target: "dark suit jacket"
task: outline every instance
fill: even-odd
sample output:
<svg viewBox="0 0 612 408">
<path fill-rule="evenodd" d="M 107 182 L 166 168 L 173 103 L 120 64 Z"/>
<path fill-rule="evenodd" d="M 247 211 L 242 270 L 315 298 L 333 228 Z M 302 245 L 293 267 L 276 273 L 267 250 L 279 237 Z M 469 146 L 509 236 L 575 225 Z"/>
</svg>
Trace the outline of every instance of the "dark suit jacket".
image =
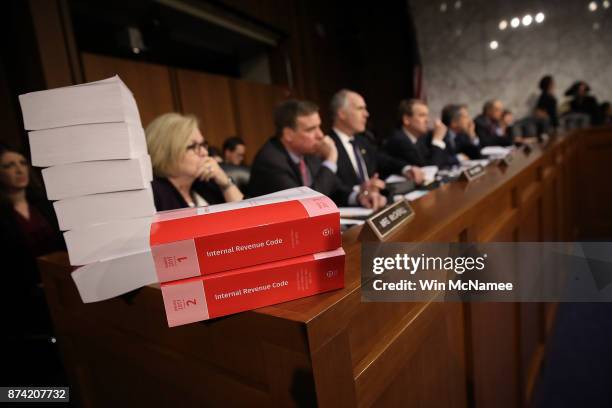
<svg viewBox="0 0 612 408">
<path fill-rule="evenodd" d="M 481 147 L 492 146 L 509 146 L 513 143 L 511 138 L 506 135 L 502 136 L 498 136 L 495 131 L 496 126 L 489 118 L 482 114 L 474 118 L 475 128 L 476 132 L 480 140 Z"/>
<path fill-rule="evenodd" d="M 544 91 L 540 96 L 537 102 L 536 108 L 544 110 L 548 115 L 551 124 L 554 128 L 558 128 L 559 124 L 557 109 L 557 99 L 552 95 Z"/>
<path fill-rule="evenodd" d="M 154 197 L 154 203 L 157 211 L 163 211 L 184 208 L 189 206 L 180 193 L 169 180 L 165 178 L 155 177 L 151 184 Z M 210 204 L 217 204 L 225 202 L 223 194 L 219 187 L 215 183 L 209 182 L 195 181 L 191 190 L 196 192 Z"/>
<path fill-rule="evenodd" d="M 286 189 L 302 186 L 303 184 L 299 166 L 293 162 L 286 149 L 277 137 L 271 137 L 257 154 L 251 167 L 251 176 L 248 189 L 250 196 L 257 196 L 267 194 Z M 338 180 L 335 174 L 328 168 L 322 165 L 322 160 L 318 157 L 307 154 L 304 158 L 312 178 L 311 188 L 333 199 L 337 205 L 344 206 L 348 203 L 348 193 L 337 190 Z"/>
<path fill-rule="evenodd" d="M 25 333 L 50 333 L 51 324 L 48 318 L 48 309 L 41 286 L 36 257 L 56 251 L 65 250 L 64 240 L 59 230 L 52 205 L 44 196 L 31 194 L 28 190 L 27 198 L 31 211 L 36 211 L 48 223 L 46 227 L 41 225 L 35 236 L 27 236 L 32 231 L 24 231 L 18 220 L 19 215 L 15 211 L 12 202 L 0 201 L 0 254 L 3 266 L 3 285 L 5 289 L 0 301 L 0 317 L 12 335 L 19 336 Z M 32 246 L 31 244 L 36 242 L 39 244 Z"/>
<path fill-rule="evenodd" d="M 588 95 L 581 98 L 575 96 L 570 102 L 570 111 L 576 113 L 584 113 L 590 116 L 591 124 L 599 124 L 599 110 L 597 101 L 595 97 Z"/>
<path fill-rule="evenodd" d="M 445 149 L 444 149 L 432 144 L 433 136 L 431 133 L 422 138 L 428 147 L 430 152 L 429 159 L 430 163 L 441 168 L 454 166 L 460 164 L 456 156 L 461 153 L 465 154 L 471 159 L 476 159 L 481 158 L 480 149 L 480 145 L 474 145 L 467 134 L 461 133 L 455 134 L 454 143 L 451 140 L 451 134 L 448 130 L 443 140 L 445 144 Z"/>
<path fill-rule="evenodd" d="M 389 155 L 397 159 L 405 161 L 408 164 L 422 167 L 427 165 L 429 150 L 422 141 L 422 139 L 417 139 L 417 143 L 412 143 L 412 142 L 402 129 L 396 129 L 386 140 L 383 146 L 384 151 Z"/>
<path fill-rule="evenodd" d="M 407 162 L 391 156 L 377 148 L 367 135 L 363 134 L 355 135 L 355 142 L 360 151 L 366 165 L 369 178 L 377 172 L 382 180 L 391 174 L 401 174 L 402 169 L 408 164 Z M 337 173 L 340 183 L 339 189 L 349 195 L 353 190 L 353 186 L 360 184 L 358 173 L 355 170 L 342 142 L 337 134 L 333 130 L 329 132 L 336 145 L 338 152 L 338 169 Z"/>
</svg>

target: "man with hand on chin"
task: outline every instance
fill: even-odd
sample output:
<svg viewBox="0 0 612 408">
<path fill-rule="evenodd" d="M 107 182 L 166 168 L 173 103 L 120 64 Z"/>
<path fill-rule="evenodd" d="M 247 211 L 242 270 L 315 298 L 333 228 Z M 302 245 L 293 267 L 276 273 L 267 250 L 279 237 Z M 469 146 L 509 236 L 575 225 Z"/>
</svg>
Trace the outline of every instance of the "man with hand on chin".
<svg viewBox="0 0 612 408">
<path fill-rule="evenodd" d="M 276 133 L 258 152 L 252 165 L 249 192 L 253 197 L 299 186 L 307 186 L 332 198 L 340 206 L 349 205 L 348 199 L 349 194 L 338 190 L 339 181 L 336 175 L 338 154 L 335 144 L 330 137 L 323 134 L 317 105 L 306 101 L 290 100 L 282 103 L 275 111 L 274 118 Z M 378 195 L 368 192 L 359 192 L 353 205 L 362 205 L 369 208 L 374 207 Z"/>
</svg>

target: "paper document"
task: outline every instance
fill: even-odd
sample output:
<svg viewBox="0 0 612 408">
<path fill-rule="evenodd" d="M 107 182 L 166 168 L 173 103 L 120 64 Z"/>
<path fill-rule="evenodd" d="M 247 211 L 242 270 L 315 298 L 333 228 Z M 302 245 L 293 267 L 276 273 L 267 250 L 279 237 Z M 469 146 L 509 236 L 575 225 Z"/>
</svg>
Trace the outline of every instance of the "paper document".
<svg viewBox="0 0 612 408">
<path fill-rule="evenodd" d="M 488 146 L 481 149 L 481 154 L 487 156 L 493 156 L 497 157 L 501 156 L 501 157 L 505 156 L 510 153 L 512 149 L 511 147 L 495 146 Z"/>
<path fill-rule="evenodd" d="M 414 201 L 428 194 L 429 191 L 427 190 L 415 190 L 409 193 L 404 196 L 408 201 Z"/>
<path fill-rule="evenodd" d="M 339 209 L 341 218 L 366 218 L 372 214 L 374 210 L 361 207 L 340 207 Z"/>
<path fill-rule="evenodd" d="M 404 177 L 399 175 L 390 175 L 385 179 L 385 183 L 394 183 L 405 182 L 408 180 Z"/>
<path fill-rule="evenodd" d="M 343 225 L 351 226 L 354 225 L 361 225 L 365 223 L 365 220 L 353 219 L 344 218 L 340 218 L 340 224 Z"/>
</svg>

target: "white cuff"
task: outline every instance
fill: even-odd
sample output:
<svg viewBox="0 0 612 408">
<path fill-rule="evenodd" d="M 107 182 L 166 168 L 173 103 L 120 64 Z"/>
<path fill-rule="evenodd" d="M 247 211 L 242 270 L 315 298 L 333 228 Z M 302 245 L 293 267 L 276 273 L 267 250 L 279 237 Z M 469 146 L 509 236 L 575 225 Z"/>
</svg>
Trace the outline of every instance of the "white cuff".
<svg viewBox="0 0 612 408">
<path fill-rule="evenodd" d="M 446 145 L 444 141 L 434 140 L 432 138 L 432 145 L 436 146 L 442 149 L 443 150 L 445 150 Z"/>
</svg>

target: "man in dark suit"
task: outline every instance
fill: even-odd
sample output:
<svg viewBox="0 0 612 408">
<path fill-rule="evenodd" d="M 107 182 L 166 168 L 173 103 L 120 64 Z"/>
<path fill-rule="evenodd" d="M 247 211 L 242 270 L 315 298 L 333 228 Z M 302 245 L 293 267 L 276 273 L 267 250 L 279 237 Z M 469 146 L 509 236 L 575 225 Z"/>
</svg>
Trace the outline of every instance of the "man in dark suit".
<svg viewBox="0 0 612 408">
<path fill-rule="evenodd" d="M 395 130 L 385 142 L 383 148 L 389 155 L 405 162 L 413 166 L 413 172 L 421 172 L 420 167 L 431 165 L 431 150 L 429 146 L 431 142 L 432 138 L 428 136 L 429 109 L 424 101 L 417 99 L 407 99 L 400 102 L 398 109 L 398 118 L 400 125 L 399 129 Z M 439 129 L 436 134 L 437 139 L 443 137 L 446 129 Z"/>
<path fill-rule="evenodd" d="M 331 138 L 323 134 L 321 130 L 321 122 L 317 106 L 311 102 L 290 100 L 279 105 L 275 111 L 274 117 L 276 133 L 260 150 L 257 154 L 252 165 L 249 186 L 249 195 L 256 196 L 300 186 L 307 186 L 326 195 L 330 196 L 338 205 L 349 205 L 348 193 L 340 189 L 337 175 L 337 149 Z M 372 199 L 369 193 L 360 193 L 353 204 L 368 207 L 372 207 Z"/>
<path fill-rule="evenodd" d="M 458 165 L 460 161 L 464 160 L 481 158 L 480 149 L 480 142 L 478 136 L 476 135 L 474 123 L 470 117 L 466 105 L 450 104 L 443 108 L 441 116 L 442 122 L 448 129 L 442 141 L 431 145 L 432 152 L 431 156 L 434 163 L 439 167 L 450 167 L 454 165 Z"/>
<path fill-rule="evenodd" d="M 366 123 L 369 116 L 365 101 L 362 96 L 355 92 L 345 89 L 336 93 L 332 98 L 330 105 L 333 121 L 333 129 L 330 134 L 336 145 L 338 152 L 338 174 L 341 184 L 340 188 L 349 194 L 349 200 L 354 202 L 354 198 L 361 190 L 376 194 L 386 187 L 384 181 L 379 178 L 379 174 L 383 176 L 391 174 L 399 174 L 413 178 L 413 172 L 405 161 L 396 159 L 377 149 L 373 142 L 366 132 Z M 379 205 L 384 206 L 387 200 L 381 195 Z"/>
<path fill-rule="evenodd" d="M 478 136 L 482 147 L 489 146 L 509 146 L 513 144 L 512 139 L 506 135 L 505 130 L 500 125 L 503 112 L 503 106 L 500 100 L 489 100 L 484 104 L 482 113 L 474 119 L 476 133 Z"/>
</svg>

